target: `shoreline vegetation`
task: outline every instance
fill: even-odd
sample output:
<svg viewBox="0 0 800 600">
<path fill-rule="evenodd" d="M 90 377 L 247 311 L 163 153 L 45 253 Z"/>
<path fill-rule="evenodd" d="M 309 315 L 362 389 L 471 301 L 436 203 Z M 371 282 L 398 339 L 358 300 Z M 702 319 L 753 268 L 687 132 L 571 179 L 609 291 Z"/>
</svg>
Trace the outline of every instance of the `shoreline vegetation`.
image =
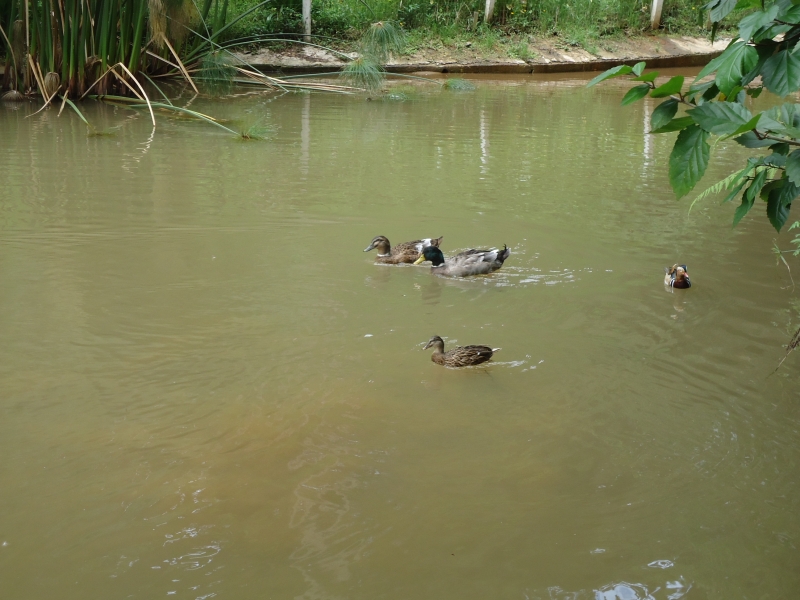
<svg viewBox="0 0 800 600">
<path fill-rule="evenodd" d="M 247 85 L 282 91 L 310 91 L 351 94 L 379 92 L 390 72 L 419 70 L 421 64 L 472 62 L 471 68 L 428 68 L 453 72 L 476 71 L 475 62 L 505 65 L 505 73 L 551 63 L 560 55 L 565 62 L 583 65 L 602 60 L 627 60 L 671 54 L 667 48 L 682 34 L 706 35 L 709 27 L 702 9 L 704 0 L 667 0 L 662 13 L 662 29 L 669 37 L 648 35 L 650 3 L 639 0 L 511 0 L 496 6 L 490 23 L 482 11 L 486 0 L 318 0 L 310 4 L 310 36 L 302 16 L 303 0 L 0 0 L 0 100 L 9 101 L 35 100 L 72 109 L 91 127 L 80 111 L 78 100 L 99 100 L 147 110 L 155 128 L 155 111 L 170 111 L 194 117 L 246 138 L 258 136 L 257 132 L 235 132 L 212 117 L 173 105 L 162 83 L 180 78 L 197 93 L 225 91 L 232 85 Z M 287 73 L 292 59 L 322 61 L 314 71 L 333 71 L 339 80 L 315 81 L 265 75 L 268 65 L 257 53 L 283 57 L 276 67 Z M 710 59 L 711 44 L 698 51 L 699 40 L 676 53 Z"/>
</svg>

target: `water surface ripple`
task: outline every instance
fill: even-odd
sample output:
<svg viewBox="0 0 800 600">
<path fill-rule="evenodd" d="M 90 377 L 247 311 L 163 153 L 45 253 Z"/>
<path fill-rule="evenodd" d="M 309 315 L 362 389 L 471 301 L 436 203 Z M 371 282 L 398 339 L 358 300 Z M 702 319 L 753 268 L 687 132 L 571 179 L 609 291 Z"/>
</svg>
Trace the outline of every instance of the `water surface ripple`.
<svg viewBox="0 0 800 600">
<path fill-rule="evenodd" d="M 474 93 L 425 92 L 402 103 L 320 95 L 241 96 L 220 101 L 197 98 L 192 107 L 233 121 L 260 118 L 276 127 L 269 142 L 244 144 L 190 121 L 162 116 L 154 136 L 145 115 L 114 107 L 88 105 L 86 115 L 99 128 L 118 127 L 112 136 L 89 137 L 77 117 L 22 105 L 0 105 L 0 340 L 0 582 L 8 598 L 397 598 L 510 598 L 552 600 L 659 600 L 793 597 L 800 585 L 800 416 L 796 355 L 770 376 L 799 322 L 797 292 L 771 252 L 774 235 L 761 213 L 730 229 L 731 209 L 706 202 L 687 215 L 688 201 L 675 202 L 665 177 L 672 136 L 643 136 L 642 125 L 654 102 L 619 108 L 623 84 L 588 90 L 573 77 L 478 78 Z M 508 244 L 513 254 L 499 273 L 466 281 L 433 277 L 427 267 L 374 265 L 362 248 L 379 233 L 395 241 L 444 235 L 443 252 Z M 457 371 L 436 367 L 422 346 L 435 333 L 448 343 L 500 346 L 494 366 Z M 712 183 L 737 167 L 747 151 L 720 143 L 705 183 Z M 677 261 L 690 265 L 692 290 L 664 290 L 662 268 Z"/>
</svg>

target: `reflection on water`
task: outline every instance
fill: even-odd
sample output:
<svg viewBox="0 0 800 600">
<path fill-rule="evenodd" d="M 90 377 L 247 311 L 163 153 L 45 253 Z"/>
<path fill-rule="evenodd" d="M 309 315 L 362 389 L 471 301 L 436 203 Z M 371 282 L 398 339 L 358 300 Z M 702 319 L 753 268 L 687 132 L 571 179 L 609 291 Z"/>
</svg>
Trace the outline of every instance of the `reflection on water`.
<svg viewBox="0 0 800 600">
<path fill-rule="evenodd" d="M 0 132 L 6 158 L 0 176 L 0 445 L 0 579 L 9 597 L 350 598 L 503 598 L 612 600 L 791 596 L 800 584 L 797 472 L 800 450 L 796 359 L 769 378 L 798 322 L 786 271 L 774 267 L 770 226 L 756 215 L 731 232 L 728 208 L 675 203 L 665 177 L 672 137 L 642 135 L 654 103 L 619 109 L 623 84 L 588 90 L 574 77 L 478 80 L 475 93 L 422 92 L 410 102 L 369 102 L 350 97 L 245 94 L 220 102 L 188 97 L 195 109 L 232 120 L 264 119 L 277 130 L 267 143 L 242 143 L 185 119 L 161 116 L 155 135 L 146 115 L 117 107 L 88 105 L 89 120 L 113 136 L 88 137 L 79 119 L 23 105 L 0 105 Z M 444 235 L 443 253 L 506 243 L 513 252 L 500 272 L 467 280 L 432 276 L 429 266 L 377 266 L 361 249 L 377 233 L 412 240 L 423 231 Z M 433 334 L 452 344 L 484 344 L 501 348 L 491 364 L 462 370 L 440 368 L 422 348 Z M 663 289 L 663 266 L 678 261 L 692 265 L 691 290 Z M 708 182 L 731 172 L 748 152 L 720 144 Z"/>
</svg>

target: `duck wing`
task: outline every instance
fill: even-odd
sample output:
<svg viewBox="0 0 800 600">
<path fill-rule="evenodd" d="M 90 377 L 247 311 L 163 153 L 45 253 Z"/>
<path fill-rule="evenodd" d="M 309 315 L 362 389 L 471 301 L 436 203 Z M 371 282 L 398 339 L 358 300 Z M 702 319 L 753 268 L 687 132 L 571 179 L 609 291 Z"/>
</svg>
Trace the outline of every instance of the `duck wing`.
<svg viewBox="0 0 800 600">
<path fill-rule="evenodd" d="M 503 250 L 491 249 L 493 250 L 481 250 L 471 249 L 460 253 L 450 258 L 446 259 L 442 274 L 453 276 L 470 276 L 490 273 L 502 267 L 505 260 L 510 254 L 510 251 L 505 244 Z"/>
<path fill-rule="evenodd" d="M 470 345 L 468 346 L 458 347 L 444 353 L 444 361 L 447 366 L 460 367 L 480 364 L 490 360 L 493 354 L 493 348 L 481 345 Z"/>
<path fill-rule="evenodd" d="M 402 256 L 410 258 L 407 262 L 413 262 L 418 258 L 425 246 L 433 246 L 438 247 L 443 237 L 442 235 L 438 238 L 426 238 L 402 243 L 398 244 L 392 248 L 391 253 L 394 256 Z"/>
</svg>

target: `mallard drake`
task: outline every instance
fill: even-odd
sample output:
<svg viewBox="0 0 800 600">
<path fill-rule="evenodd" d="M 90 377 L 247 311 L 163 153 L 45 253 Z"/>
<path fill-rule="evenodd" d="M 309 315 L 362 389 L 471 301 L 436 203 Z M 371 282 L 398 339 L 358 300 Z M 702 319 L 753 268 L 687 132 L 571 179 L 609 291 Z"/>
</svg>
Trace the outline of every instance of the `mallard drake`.
<svg viewBox="0 0 800 600">
<path fill-rule="evenodd" d="M 438 336 L 433 336 L 423 349 L 434 348 L 431 360 L 437 364 L 449 367 L 462 367 L 476 365 L 489 361 L 492 357 L 494 352 L 498 350 L 487 346 L 479 345 L 471 345 L 454 348 L 444 353 L 444 342 L 442 338 Z"/>
<path fill-rule="evenodd" d="M 389 264 L 413 263 L 420 255 L 424 247 L 429 246 L 438 247 L 443 237 L 435 238 L 429 238 L 402 243 L 392 247 L 388 239 L 384 236 L 377 236 L 372 241 L 363 251 L 367 252 L 377 248 L 378 252 L 374 262 Z"/>
<path fill-rule="evenodd" d="M 676 264 L 669 268 L 665 268 L 665 273 L 664 284 L 674 288 L 684 289 L 691 287 L 691 282 L 688 273 L 686 265 L 680 265 Z"/>
<path fill-rule="evenodd" d="M 461 277 L 491 273 L 499 269 L 511 253 L 505 244 L 503 250 L 479 250 L 471 249 L 446 259 L 441 251 L 437 247 L 429 246 L 423 248 L 422 254 L 413 264 L 419 264 L 425 261 L 432 261 L 431 273 L 454 277 Z"/>
</svg>

